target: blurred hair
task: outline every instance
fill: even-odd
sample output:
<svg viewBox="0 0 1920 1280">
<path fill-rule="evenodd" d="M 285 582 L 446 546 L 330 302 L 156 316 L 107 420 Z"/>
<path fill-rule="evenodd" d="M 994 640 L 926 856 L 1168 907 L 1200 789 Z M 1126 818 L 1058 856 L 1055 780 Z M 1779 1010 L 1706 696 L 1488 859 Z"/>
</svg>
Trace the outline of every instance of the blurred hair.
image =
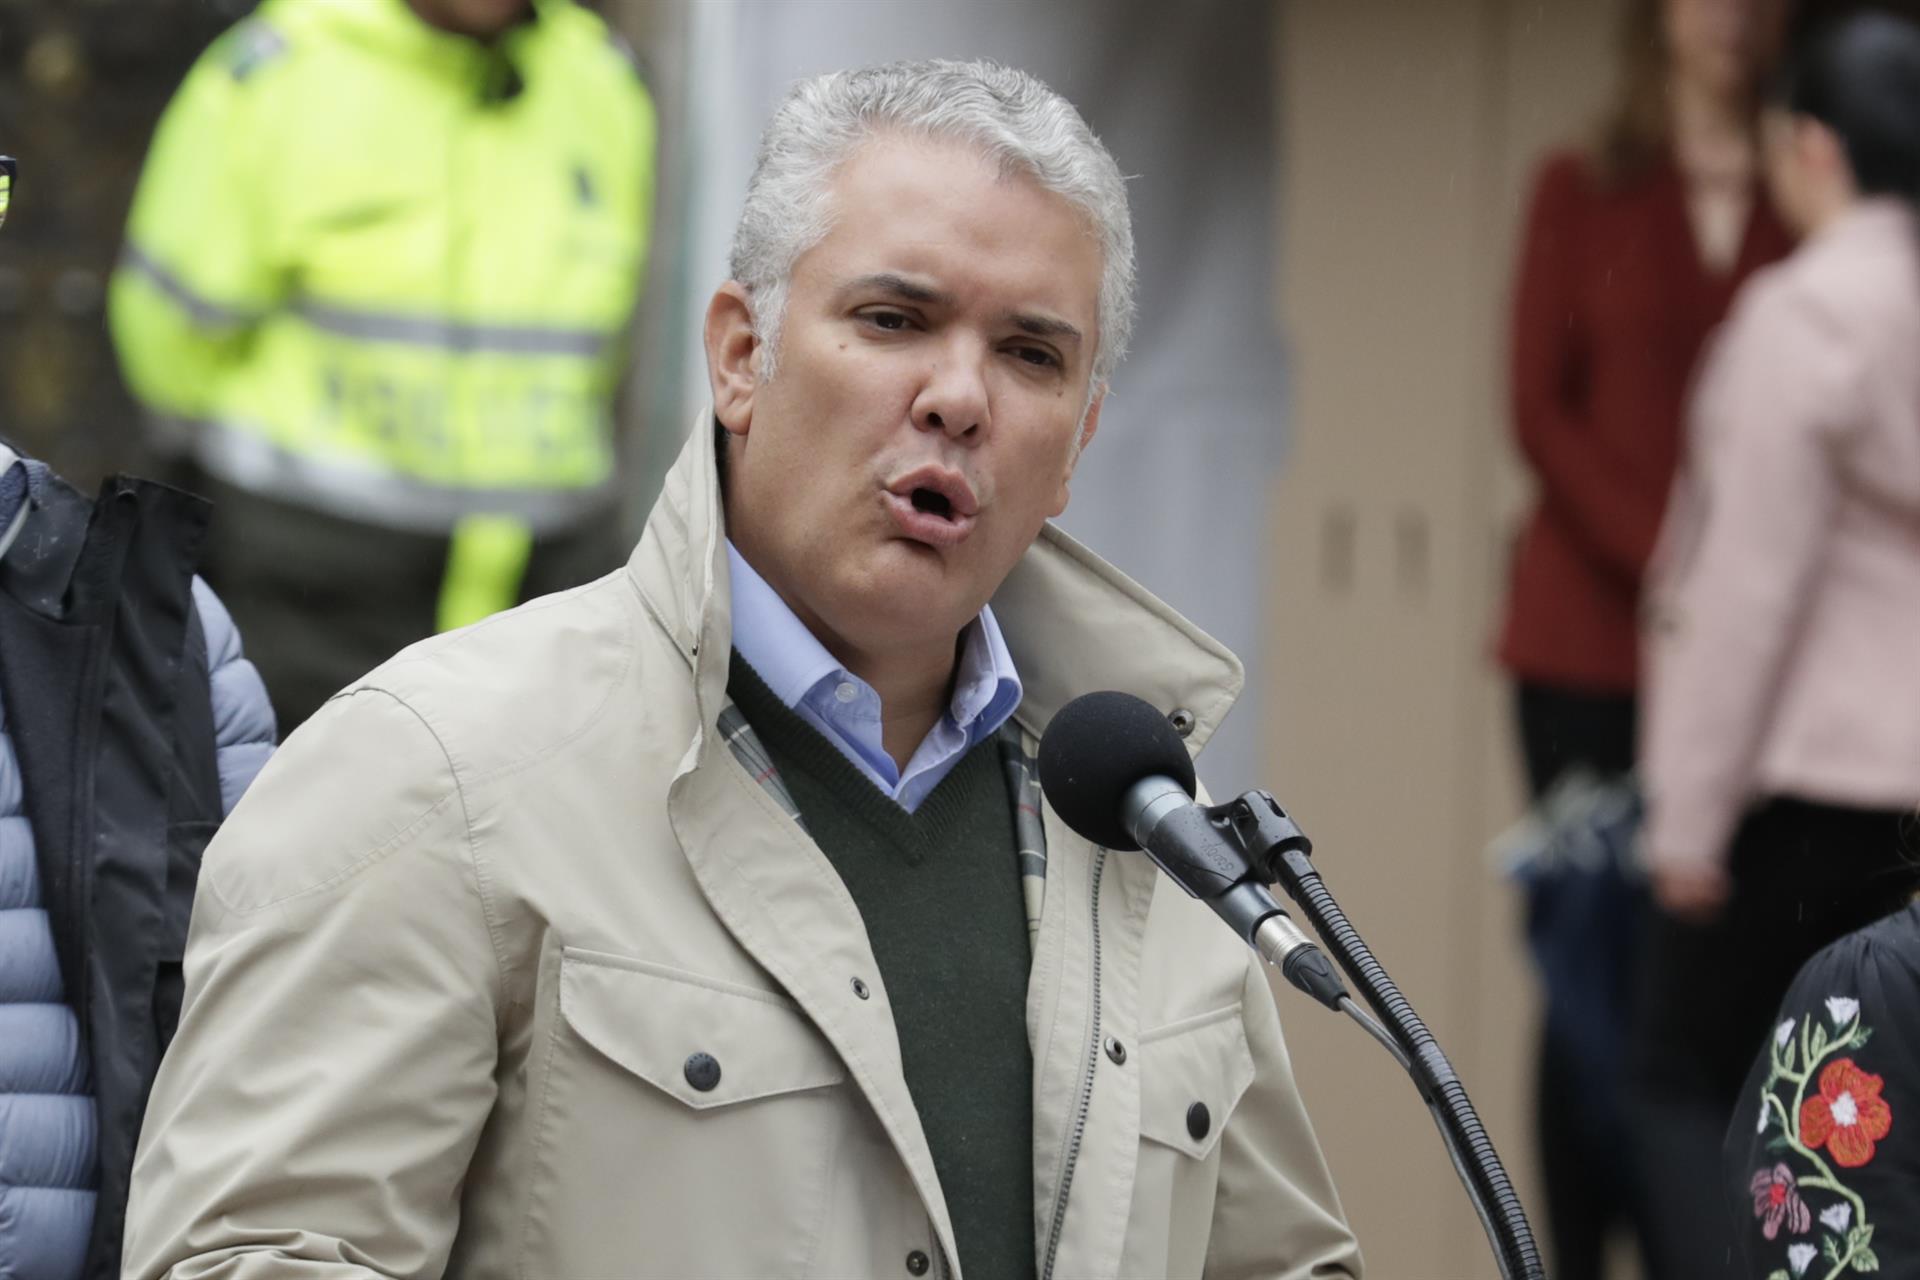
<svg viewBox="0 0 1920 1280">
<path fill-rule="evenodd" d="M 1845 149 L 1857 189 L 1864 195 L 1893 195 L 1920 204 L 1920 26 L 1887 12 L 1861 11 L 1820 26 L 1791 53 L 1767 95 L 1771 104 L 1816 120 L 1833 130 Z"/>
<path fill-rule="evenodd" d="M 1616 184 L 1628 182 L 1653 166 L 1665 151 L 1669 133 L 1667 86 L 1672 67 L 1663 24 L 1663 0 L 1626 0 L 1618 36 L 1619 78 L 1613 102 L 1601 116 L 1593 147 L 1598 171 L 1605 181 Z"/>
<path fill-rule="evenodd" d="M 792 268 L 800 256 L 826 236 L 832 225 L 831 181 L 839 169 L 868 139 L 885 132 L 971 145 L 1005 175 L 1023 173 L 1084 212 L 1100 242 L 1104 264 L 1098 299 L 1099 329 L 1089 395 L 1105 384 L 1126 347 L 1134 311 L 1134 247 L 1124 181 L 1115 161 L 1071 104 L 1030 75 L 994 63 L 941 61 L 899 63 L 820 76 L 797 84 L 775 112 L 763 135 L 729 256 L 729 272 L 750 294 L 756 330 L 765 348 L 763 376 L 773 377 Z"/>
<path fill-rule="evenodd" d="M 1674 65 L 1665 27 L 1665 0 L 1626 0 L 1618 33 L 1619 77 L 1613 102 L 1602 115 L 1592 144 L 1597 171 L 1604 182 L 1615 185 L 1628 183 L 1644 174 L 1665 156 L 1670 140 L 1668 91 Z M 1748 105 L 1750 115 L 1757 115 L 1758 95 Z M 1754 84 L 1767 68 L 1755 68 Z"/>
</svg>

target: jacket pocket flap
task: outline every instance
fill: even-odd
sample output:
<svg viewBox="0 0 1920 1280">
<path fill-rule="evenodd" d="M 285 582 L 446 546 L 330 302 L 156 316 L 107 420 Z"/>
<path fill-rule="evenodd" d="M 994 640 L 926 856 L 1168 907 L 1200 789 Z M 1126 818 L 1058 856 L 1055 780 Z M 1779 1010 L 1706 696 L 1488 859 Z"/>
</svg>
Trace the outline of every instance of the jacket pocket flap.
<svg viewBox="0 0 1920 1280">
<path fill-rule="evenodd" d="M 790 1000 L 782 995 L 624 957 L 565 947 L 561 965 L 560 1008 L 562 1019 L 591 1046 L 625 1069 L 690 1107 L 704 1109 L 841 1083 L 847 1078 L 844 1064 L 828 1042 Z"/>
<path fill-rule="evenodd" d="M 1239 1004 L 1165 1027 L 1142 1036 L 1141 1135 L 1198 1159 L 1207 1157 L 1218 1143 L 1231 1114 L 1254 1079 L 1255 1067 L 1241 1016 Z"/>
</svg>

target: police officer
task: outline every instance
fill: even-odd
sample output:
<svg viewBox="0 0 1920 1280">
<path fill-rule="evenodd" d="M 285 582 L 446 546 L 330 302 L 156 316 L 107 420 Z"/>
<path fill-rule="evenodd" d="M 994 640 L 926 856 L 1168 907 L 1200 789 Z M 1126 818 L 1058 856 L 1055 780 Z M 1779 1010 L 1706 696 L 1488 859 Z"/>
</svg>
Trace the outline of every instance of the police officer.
<svg viewBox="0 0 1920 1280">
<path fill-rule="evenodd" d="M 249 639 L 286 728 L 296 725 L 338 688 L 413 640 L 601 573 L 620 561 L 609 416 L 647 249 L 655 138 L 652 105 L 630 59 L 597 17 L 567 0 L 268 0 L 199 59 L 160 122 L 141 182 L 111 300 L 112 331 L 125 375 L 188 486 L 214 499 L 222 514 L 205 565 Z"/>
</svg>

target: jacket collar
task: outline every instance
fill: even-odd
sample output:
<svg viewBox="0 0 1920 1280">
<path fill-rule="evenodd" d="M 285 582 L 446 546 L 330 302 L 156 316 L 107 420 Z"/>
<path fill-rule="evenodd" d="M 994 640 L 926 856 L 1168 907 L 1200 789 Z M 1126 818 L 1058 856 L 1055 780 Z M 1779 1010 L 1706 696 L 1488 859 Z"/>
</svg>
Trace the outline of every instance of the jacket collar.
<svg viewBox="0 0 1920 1280">
<path fill-rule="evenodd" d="M 69 591 L 93 516 L 93 503 L 36 459 L 17 457 L 26 479 L 26 522 L 0 562 L 0 591 L 47 619 L 65 619 L 72 604 Z"/>
<path fill-rule="evenodd" d="M 1861 198 L 1803 241 L 1799 257 L 1801 261 L 1816 260 L 1825 269 L 1829 257 L 1863 252 L 1870 255 L 1881 254 L 1889 242 L 1904 249 L 1914 238 L 1916 218 L 1912 205 L 1902 198 L 1882 195 L 1869 195 Z"/>
<path fill-rule="evenodd" d="M 1037 738 L 1063 704 L 1084 693 L 1111 688 L 1133 693 L 1166 712 L 1184 708 L 1194 719 L 1186 744 L 1196 754 L 1211 737 L 1244 686 L 1244 668 L 1228 649 L 1050 523 L 990 601 L 1026 690 L 1015 720 Z M 702 734 L 712 729 L 724 704 L 732 627 L 725 536 L 711 413 L 703 411 L 671 472 L 626 569 L 645 606 L 692 669 Z"/>
<path fill-rule="evenodd" d="M 565 6 L 569 0 L 536 0 L 526 20 L 509 29 L 492 47 L 472 38 L 435 28 L 416 14 L 405 0 L 283 0 L 262 10 L 262 17 L 277 25 L 318 27 L 432 73 L 462 83 L 479 82 L 489 74 L 503 56 L 511 57 Z"/>
</svg>

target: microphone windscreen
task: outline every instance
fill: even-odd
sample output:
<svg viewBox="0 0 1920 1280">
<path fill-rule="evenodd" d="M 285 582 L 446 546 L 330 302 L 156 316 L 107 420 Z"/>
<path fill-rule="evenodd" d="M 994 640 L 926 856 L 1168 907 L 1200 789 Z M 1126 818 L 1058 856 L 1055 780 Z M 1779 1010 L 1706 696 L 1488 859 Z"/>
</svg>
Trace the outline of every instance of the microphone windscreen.
<svg viewBox="0 0 1920 1280">
<path fill-rule="evenodd" d="M 1116 691 L 1100 691 L 1073 699 L 1055 715 L 1041 738 L 1038 761 L 1041 784 L 1047 800 L 1073 831 L 1099 846 L 1115 850 L 1133 850 L 1139 847 L 1121 821 L 1122 802 L 1128 790 L 1145 777 L 1166 776 L 1180 783 L 1190 797 L 1196 793 L 1195 768 L 1182 740 L 1164 715 L 1139 697 Z"/>
</svg>

